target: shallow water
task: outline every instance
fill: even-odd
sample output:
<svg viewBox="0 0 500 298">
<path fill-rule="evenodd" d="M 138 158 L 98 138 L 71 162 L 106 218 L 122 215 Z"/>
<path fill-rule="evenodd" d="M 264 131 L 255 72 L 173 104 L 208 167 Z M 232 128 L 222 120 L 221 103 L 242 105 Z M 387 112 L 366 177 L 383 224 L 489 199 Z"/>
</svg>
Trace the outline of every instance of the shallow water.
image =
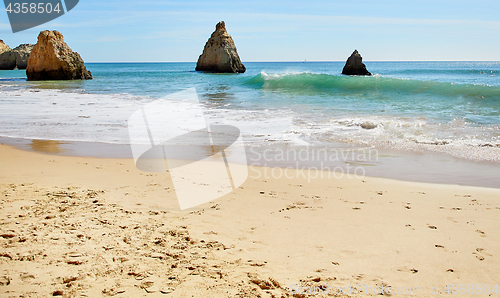
<svg viewBox="0 0 500 298">
<path fill-rule="evenodd" d="M 353 77 L 340 75 L 344 62 L 246 63 L 246 74 L 215 74 L 194 72 L 195 63 L 88 63 L 87 67 L 93 74 L 95 80 L 85 81 L 45 82 L 25 82 L 25 71 L 0 71 L 0 136 L 21 138 L 129 144 L 127 121 L 131 114 L 142 106 L 175 92 L 195 87 L 207 119 L 229 122 L 241 130 L 248 145 L 256 146 L 314 146 L 318 147 L 363 146 L 418 152 L 440 152 L 467 160 L 500 162 L 500 62 L 366 62 L 367 68 L 375 75 L 371 77 Z M 184 125 L 191 120 L 179 117 L 173 125 Z M 178 109 L 178 102 L 172 101 L 165 104 Z M 185 109 L 195 109 L 196 103 L 185 104 Z"/>
</svg>

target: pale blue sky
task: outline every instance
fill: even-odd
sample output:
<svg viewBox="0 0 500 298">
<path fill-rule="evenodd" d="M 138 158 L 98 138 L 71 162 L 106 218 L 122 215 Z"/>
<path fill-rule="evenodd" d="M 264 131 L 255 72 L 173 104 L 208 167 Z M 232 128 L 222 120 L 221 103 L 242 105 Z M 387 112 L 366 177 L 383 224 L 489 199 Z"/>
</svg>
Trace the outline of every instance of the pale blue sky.
<svg viewBox="0 0 500 298">
<path fill-rule="evenodd" d="M 39 32 L 46 29 L 57 30 L 61 32 L 72 49 L 80 53 L 86 62 L 182 61 L 196 61 L 217 22 L 224 19 L 228 31 L 235 41 L 240 56 L 243 62 L 258 61 L 343 61 L 357 48 L 366 61 L 454 60 L 500 61 L 500 0 L 464 1 L 460 0 L 376 1 L 361 0 L 355 1 L 262 1 L 178 1 L 80 0 L 79 4 L 70 12 L 50 22 L 16 34 L 11 31 L 6 11 L 0 12 L 0 36 L 9 46 L 14 47 L 21 43 L 35 43 Z"/>
</svg>

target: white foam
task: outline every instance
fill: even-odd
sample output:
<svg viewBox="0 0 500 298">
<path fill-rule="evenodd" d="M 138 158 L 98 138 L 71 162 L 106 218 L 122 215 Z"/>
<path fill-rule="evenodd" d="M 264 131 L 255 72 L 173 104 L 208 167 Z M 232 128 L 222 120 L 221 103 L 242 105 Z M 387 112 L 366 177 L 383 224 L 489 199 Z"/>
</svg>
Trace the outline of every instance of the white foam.
<svg viewBox="0 0 500 298">
<path fill-rule="evenodd" d="M 63 141 L 80 141 L 125 144 L 129 144 L 129 136 L 127 128 L 129 117 L 147 103 L 154 102 L 156 99 L 126 94 L 92 94 L 52 90 L 24 89 L 8 90 L 0 89 L 0 136 L 17 138 L 59 140 Z M 246 140 L 250 142 L 275 141 L 286 141 L 285 132 L 289 130 L 293 119 L 286 111 L 280 112 L 267 110 L 255 111 L 213 108 L 207 106 L 205 110 L 205 116 L 210 123 L 217 124 L 230 124 L 239 128 Z M 179 117 L 170 118 L 168 122 L 177 127 L 183 127 L 189 130 L 192 125 L 188 122 L 196 120 L 192 117 L 184 117 L 200 103 L 187 101 L 182 98 L 172 98 L 168 97 L 161 99 L 164 107 L 170 105 L 170 109 Z M 144 144 L 149 141 L 143 140 Z"/>
<path fill-rule="evenodd" d="M 65 92 L 54 90 L 22 89 L 5 92 L 0 92 L 0 103 L 2 107 L 0 121 L 0 135 L 8 137 L 73 141 L 81 141 L 111 143 L 128 144 L 127 121 L 131 114 L 144 104 L 154 100 L 147 97 L 139 97 L 126 94 L 92 94 L 72 92 Z M 172 100 L 172 105 L 176 104 Z"/>
<path fill-rule="evenodd" d="M 284 77 L 289 76 L 304 74 L 314 74 L 313 72 L 301 71 L 302 72 L 296 71 L 287 71 L 279 73 L 273 73 L 269 74 L 264 71 L 259 72 L 264 79 L 265 80 L 273 80 L 280 79 Z"/>
<path fill-rule="evenodd" d="M 306 141 L 339 142 L 353 143 L 401 150 L 422 152 L 427 151 L 440 152 L 466 159 L 480 161 L 500 162 L 500 135 L 496 126 L 472 126 L 464 120 L 456 119 L 448 123 L 433 123 L 424 118 L 410 118 L 375 116 L 359 116 L 357 117 L 346 117 L 330 119 L 322 122 L 315 119 L 310 122 L 295 122 L 298 124 L 293 129 L 301 133 Z"/>
<path fill-rule="evenodd" d="M 238 127 L 243 135 L 245 143 L 256 146 L 267 145 L 294 145 L 301 146 L 313 144 L 326 145 L 332 142 L 342 142 L 414 151 L 436 151 L 467 159 L 500 162 L 500 126 L 475 126 L 463 119 L 455 119 L 448 123 L 435 123 L 424 118 L 407 118 L 391 116 L 378 116 L 364 115 L 337 117 L 302 114 L 285 108 L 270 110 L 252 110 L 212 107 L 208 103 L 204 107 L 204 116 L 210 124 L 229 124 Z M 129 94 L 93 94 L 52 90 L 27 89 L 9 85 L 8 87 L 0 86 L 0 136 L 18 138 L 41 139 L 129 144 L 129 138 L 127 127 L 129 117 L 142 106 L 155 100 L 146 96 L 133 96 Z M 185 127 L 191 127 L 189 117 L 184 117 L 197 103 L 177 99 L 164 99 L 179 116 L 170 122 Z"/>
</svg>

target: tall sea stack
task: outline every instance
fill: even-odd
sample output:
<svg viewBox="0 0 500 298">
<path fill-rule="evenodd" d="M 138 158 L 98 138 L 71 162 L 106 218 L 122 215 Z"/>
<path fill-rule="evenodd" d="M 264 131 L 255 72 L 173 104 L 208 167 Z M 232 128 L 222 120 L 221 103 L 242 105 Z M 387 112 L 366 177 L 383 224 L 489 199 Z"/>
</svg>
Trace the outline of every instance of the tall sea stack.
<svg viewBox="0 0 500 298">
<path fill-rule="evenodd" d="M 196 71 L 202 71 L 224 73 L 244 73 L 246 70 L 245 66 L 241 63 L 236 47 L 232 38 L 227 32 L 225 27 L 225 23 L 222 21 L 216 25 L 216 29 L 212 34 L 210 38 L 205 45 L 204 49 L 197 62 Z"/>
<path fill-rule="evenodd" d="M 347 75 L 369 76 L 371 76 L 371 73 L 367 70 L 365 65 L 362 62 L 362 58 L 360 54 L 359 54 L 357 50 L 356 49 L 348 59 L 342 71 L 342 74 Z"/>
<path fill-rule="evenodd" d="M 38 41 L 29 55 L 28 64 L 26 70 L 28 81 L 51 80 L 79 80 L 92 79 L 91 73 L 86 68 L 83 60 L 77 52 L 73 52 L 69 46 L 64 41 L 63 35 L 57 31 L 52 31 L 47 30 L 40 32 L 38 37 Z"/>
</svg>

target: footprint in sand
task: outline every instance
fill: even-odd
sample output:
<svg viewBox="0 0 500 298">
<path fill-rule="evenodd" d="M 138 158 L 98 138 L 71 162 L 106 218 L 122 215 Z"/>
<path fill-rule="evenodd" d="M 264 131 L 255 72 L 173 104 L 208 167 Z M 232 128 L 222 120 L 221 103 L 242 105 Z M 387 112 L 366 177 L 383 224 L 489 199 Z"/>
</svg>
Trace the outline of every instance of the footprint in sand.
<svg viewBox="0 0 500 298">
<path fill-rule="evenodd" d="M 175 288 L 171 287 L 163 287 L 159 289 L 160 293 L 165 294 L 169 294 L 175 291 Z"/>
<path fill-rule="evenodd" d="M 408 272 L 414 274 L 418 273 L 419 270 L 418 270 L 414 268 L 409 268 L 405 266 L 406 267 L 402 267 L 396 270 L 399 272 Z"/>
<path fill-rule="evenodd" d="M 7 276 L 4 276 L 0 277 L 0 286 L 6 286 L 10 284 L 11 282 L 11 278 Z"/>
<path fill-rule="evenodd" d="M 20 276 L 21 280 L 25 281 L 35 279 L 35 276 L 31 274 L 30 274 L 27 272 L 24 272 L 20 273 Z"/>
<path fill-rule="evenodd" d="M 481 237 L 486 237 L 485 232 L 484 232 L 480 230 L 476 230 L 476 232 L 480 234 Z"/>
<path fill-rule="evenodd" d="M 489 253 L 485 252 L 485 249 L 481 248 L 477 248 L 476 250 L 477 252 L 490 257 L 493 256 Z"/>
<path fill-rule="evenodd" d="M 483 248 L 476 248 L 476 251 L 472 253 L 479 261 L 481 261 L 485 260 L 485 257 L 483 255 L 489 256 L 491 257 L 492 255 L 486 252 L 485 252 Z"/>
</svg>

